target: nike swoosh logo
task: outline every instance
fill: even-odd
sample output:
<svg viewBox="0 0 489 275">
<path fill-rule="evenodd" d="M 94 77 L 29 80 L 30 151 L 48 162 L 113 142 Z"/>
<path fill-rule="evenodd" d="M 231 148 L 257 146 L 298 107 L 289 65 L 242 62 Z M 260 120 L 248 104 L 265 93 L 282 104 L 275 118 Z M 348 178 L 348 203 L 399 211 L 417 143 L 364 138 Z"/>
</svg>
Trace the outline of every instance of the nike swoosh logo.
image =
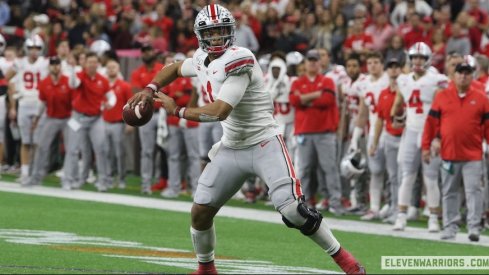
<svg viewBox="0 0 489 275">
<path fill-rule="evenodd" d="M 217 73 L 219 71 L 213 71 L 213 74 Z"/>
<path fill-rule="evenodd" d="M 266 142 L 262 142 L 260 145 L 262 148 L 266 146 L 270 141 L 264 141 Z"/>
</svg>

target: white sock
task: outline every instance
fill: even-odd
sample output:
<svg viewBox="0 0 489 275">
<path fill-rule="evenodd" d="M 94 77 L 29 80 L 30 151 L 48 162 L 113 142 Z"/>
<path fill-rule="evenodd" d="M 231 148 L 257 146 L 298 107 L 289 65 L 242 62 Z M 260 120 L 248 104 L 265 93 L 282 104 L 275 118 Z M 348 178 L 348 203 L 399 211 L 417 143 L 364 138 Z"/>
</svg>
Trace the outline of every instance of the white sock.
<svg viewBox="0 0 489 275">
<path fill-rule="evenodd" d="M 411 204 L 411 200 L 414 184 L 416 180 L 417 176 L 417 174 L 411 174 L 405 175 L 403 174 L 402 180 L 399 188 L 398 195 L 399 193 L 398 200 L 398 204 L 402 206 L 408 206 Z"/>
<path fill-rule="evenodd" d="M 214 260 L 214 250 L 216 243 L 216 238 L 214 224 L 207 230 L 199 231 L 191 227 L 190 230 L 192 241 L 197 258 L 198 262 L 205 263 L 210 262 Z"/>
<path fill-rule="evenodd" d="M 23 164 L 22 166 L 21 164 L 21 176 L 28 176 L 29 174 L 29 165 L 27 165 Z"/>
<path fill-rule="evenodd" d="M 340 244 L 334 236 L 324 220 L 322 220 L 319 229 L 314 233 L 315 234 L 308 236 L 331 256 L 335 254 L 340 248 Z"/>
<path fill-rule="evenodd" d="M 382 173 L 380 174 L 372 174 L 371 176 L 369 192 L 370 192 L 370 209 L 374 212 L 379 212 L 380 210 L 381 195 L 383 183 L 384 183 L 384 174 Z"/>
</svg>

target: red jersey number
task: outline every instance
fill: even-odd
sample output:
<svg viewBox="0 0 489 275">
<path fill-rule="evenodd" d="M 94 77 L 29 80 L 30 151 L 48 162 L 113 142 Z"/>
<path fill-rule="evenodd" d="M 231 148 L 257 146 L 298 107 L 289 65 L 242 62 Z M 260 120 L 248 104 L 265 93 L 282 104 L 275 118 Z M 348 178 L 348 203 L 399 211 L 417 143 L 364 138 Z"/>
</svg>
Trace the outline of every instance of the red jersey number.
<svg viewBox="0 0 489 275">
<path fill-rule="evenodd" d="M 373 113 L 377 113 L 377 106 L 375 101 L 375 97 L 373 93 L 371 92 L 367 92 L 365 98 L 366 100 L 369 99 L 370 104 L 369 104 L 371 112 Z"/>
<path fill-rule="evenodd" d="M 37 89 L 37 85 L 40 80 L 40 74 L 39 72 L 35 74 L 31 72 L 25 72 L 23 76 L 24 86 L 25 84 L 25 89 L 33 89 L 33 88 Z"/>
<path fill-rule="evenodd" d="M 274 102 L 274 115 L 278 114 L 282 115 L 286 115 L 290 113 L 291 110 L 290 105 L 289 103 L 284 103 Z"/>
<path fill-rule="evenodd" d="M 214 102 L 214 100 L 212 94 L 212 87 L 210 81 L 209 82 L 208 80 L 206 89 L 203 89 L 203 92 L 207 94 L 207 96 L 210 101 L 210 102 Z M 205 95 L 204 98 L 206 98 Z M 205 102 L 205 99 L 204 100 Z"/>
<path fill-rule="evenodd" d="M 415 91 L 414 89 L 408 101 L 408 106 L 411 108 L 415 108 L 415 112 L 418 114 L 423 113 L 423 104 L 420 97 L 420 90 L 416 89 Z"/>
</svg>

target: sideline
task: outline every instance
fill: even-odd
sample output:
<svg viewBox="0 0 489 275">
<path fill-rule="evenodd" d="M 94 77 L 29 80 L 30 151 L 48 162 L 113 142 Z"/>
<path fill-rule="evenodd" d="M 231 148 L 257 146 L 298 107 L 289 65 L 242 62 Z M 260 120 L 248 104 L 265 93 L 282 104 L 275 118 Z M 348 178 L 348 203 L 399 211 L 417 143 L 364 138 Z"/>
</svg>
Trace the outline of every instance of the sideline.
<svg viewBox="0 0 489 275">
<path fill-rule="evenodd" d="M 26 194 L 61 198 L 105 203 L 155 209 L 189 213 L 191 208 L 191 203 L 179 201 L 140 197 L 120 194 L 101 193 L 79 190 L 64 190 L 59 188 L 39 186 L 31 187 L 21 187 L 19 184 L 0 181 L 0 192 L 5 192 Z M 404 232 L 392 231 L 392 225 L 338 219 L 337 218 L 325 218 L 329 227 L 334 230 L 366 234 L 423 240 L 427 240 L 450 243 L 489 247 L 489 237 L 481 234 L 479 242 L 469 242 L 467 233 L 458 233 L 455 240 L 447 241 L 441 241 L 439 233 L 430 233 L 424 228 L 407 227 Z M 217 216 L 273 223 L 282 224 L 281 216 L 277 212 L 273 211 L 251 209 L 227 206 L 223 206 Z"/>
</svg>

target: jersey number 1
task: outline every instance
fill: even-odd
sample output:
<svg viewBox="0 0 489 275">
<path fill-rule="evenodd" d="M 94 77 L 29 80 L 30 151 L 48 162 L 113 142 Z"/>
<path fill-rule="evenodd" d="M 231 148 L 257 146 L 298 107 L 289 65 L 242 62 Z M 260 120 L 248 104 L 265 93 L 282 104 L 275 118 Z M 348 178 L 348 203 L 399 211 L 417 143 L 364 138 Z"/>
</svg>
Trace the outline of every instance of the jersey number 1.
<svg viewBox="0 0 489 275">
<path fill-rule="evenodd" d="M 423 113 L 423 105 L 420 96 L 420 90 L 418 89 L 414 90 L 413 91 L 410 98 L 409 97 L 408 106 L 411 108 L 416 108 L 415 111 L 418 114 Z"/>
<path fill-rule="evenodd" d="M 212 87 L 210 81 L 208 81 L 206 87 L 207 85 L 206 89 L 203 89 L 207 94 L 208 97 L 211 102 L 215 102 L 214 101 L 212 94 Z"/>
</svg>

